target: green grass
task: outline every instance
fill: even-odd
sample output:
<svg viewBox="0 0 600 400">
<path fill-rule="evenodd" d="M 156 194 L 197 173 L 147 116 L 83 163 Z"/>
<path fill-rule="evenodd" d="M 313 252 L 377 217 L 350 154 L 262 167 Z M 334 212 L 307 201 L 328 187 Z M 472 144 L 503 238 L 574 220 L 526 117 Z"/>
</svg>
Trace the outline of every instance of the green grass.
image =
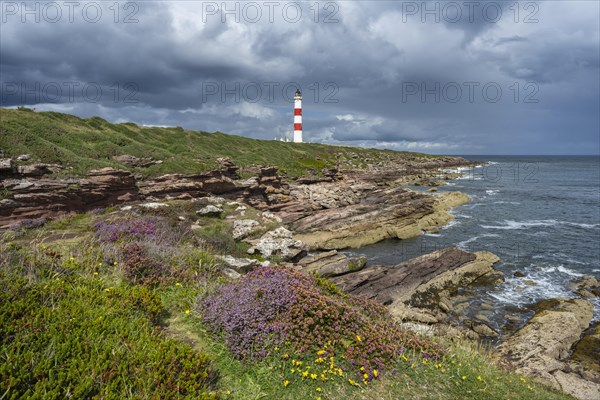
<svg viewBox="0 0 600 400">
<path fill-rule="evenodd" d="M 216 158 L 229 157 L 240 167 L 242 176 L 253 176 L 255 165 L 278 165 L 281 172 L 293 176 L 299 176 L 311 169 L 319 170 L 325 167 L 333 167 L 339 162 L 347 161 L 358 167 L 366 167 L 365 159 L 370 159 L 370 163 L 385 162 L 400 162 L 409 157 L 434 157 L 425 154 L 313 144 L 308 143 L 298 144 L 275 141 L 256 140 L 217 132 L 212 133 L 174 128 L 142 127 L 132 123 L 112 124 L 98 117 L 83 119 L 71 115 L 54 112 L 33 112 L 25 110 L 0 109 L 0 149 L 4 150 L 6 156 L 15 157 L 21 154 L 30 154 L 40 162 L 61 164 L 66 168 L 59 174 L 65 176 L 80 176 L 92 169 L 112 167 L 133 171 L 145 176 L 156 176 L 168 173 L 197 173 L 217 168 Z M 147 168 L 132 168 L 113 160 L 113 156 L 125 154 L 140 157 L 151 157 L 164 162 Z M 358 157 L 353 159 L 355 153 Z"/>
<path fill-rule="evenodd" d="M 570 399 L 533 382 L 503 370 L 495 365 L 487 350 L 469 343 L 442 343 L 447 354 L 439 361 L 424 361 L 417 351 L 397 361 L 397 372 L 357 387 L 351 385 L 346 378 L 324 382 L 289 377 L 290 360 L 283 355 L 284 349 L 256 364 L 245 363 L 234 358 L 220 337 L 211 333 L 195 310 L 199 296 L 217 287 L 226 280 L 218 272 L 214 258 L 206 249 L 191 245 L 187 235 L 171 248 L 177 267 L 195 272 L 166 280 L 157 286 L 133 285 L 126 281 L 120 263 L 113 265 L 109 244 L 95 242 L 92 225 L 106 215 L 85 214 L 54 221 L 41 228 L 20 232 L 6 232 L 0 236 L 0 397 L 7 399 L 28 398 L 63 398 L 68 395 L 74 398 L 186 398 L 265 399 L 438 399 L 443 400 L 466 399 Z M 317 279 L 317 283 L 333 294 L 340 292 L 326 279 Z M 214 219 L 215 232 L 219 232 L 221 219 Z M 176 203 L 183 210 L 183 203 Z"/>
</svg>

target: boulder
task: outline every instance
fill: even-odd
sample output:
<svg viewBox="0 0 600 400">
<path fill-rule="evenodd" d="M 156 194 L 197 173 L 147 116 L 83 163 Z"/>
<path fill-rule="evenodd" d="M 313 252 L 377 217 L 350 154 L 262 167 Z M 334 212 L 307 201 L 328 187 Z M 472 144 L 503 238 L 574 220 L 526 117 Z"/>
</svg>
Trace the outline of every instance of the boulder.
<svg viewBox="0 0 600 400">
<path fill-rule="evenodd" d="M 31 159 L 31 155 L 29 154 L 22 154 L 17 157 L 17 161 L 25 162 L 30 160 Z"/>
<path fill-rule="evenodd" d="M 222 214 L 223 210 L 223 209 L 213 205 L 208 205 L 203 208 L 195 212 L 198 216 L 207 217 L 218 217 Z"/>
<path fill-rule="evenodd" d="M 248 250 L 248 254 L 253 254 L 257 251 L 266 257 L 270 257 L 278 255 L 282 261 L 296 260 L 306 254 L 307 249 L 305 244 L 292 238 L 292 233 L 284 227 L 281 227 L 266 233 Z"/>
<path fill-rule="evenodd" d="M 235 220 L 233 224 L 233 231 L 232 235 L 235 240 L 239 240 L 244 238 L 250 234 L 255 228 L 259 226 L 259 222 L 251 219 L 245 219 L 243 220 Z"/>
<path fill-rule="evenodd" d="M 241 273 L 245 273 L 250 271 L 260 264 L 259 260 L 254 259 L 244 258 L 236 258 L 230 255 L 226 255 L 219 258 L 229 267 L 233 269 L 237 272 Z"/>
</svg>

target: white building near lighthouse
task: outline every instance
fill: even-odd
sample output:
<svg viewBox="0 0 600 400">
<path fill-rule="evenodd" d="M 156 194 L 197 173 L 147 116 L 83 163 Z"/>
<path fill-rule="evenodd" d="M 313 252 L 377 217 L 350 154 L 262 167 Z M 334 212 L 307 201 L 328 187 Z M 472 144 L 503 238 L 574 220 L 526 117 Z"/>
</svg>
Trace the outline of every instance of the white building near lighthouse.
<svg viewBox="0 0 600 400">
<path fill-rule="evenodd" d="M 295 94 L 294 101 L 294 125 L 293 142 L 298 143 L 302 143 L 303 141 L 302 135 L 303 131 L 302 126 L 302 98 L 301 91 L 298 89 Z"/>
</svg>

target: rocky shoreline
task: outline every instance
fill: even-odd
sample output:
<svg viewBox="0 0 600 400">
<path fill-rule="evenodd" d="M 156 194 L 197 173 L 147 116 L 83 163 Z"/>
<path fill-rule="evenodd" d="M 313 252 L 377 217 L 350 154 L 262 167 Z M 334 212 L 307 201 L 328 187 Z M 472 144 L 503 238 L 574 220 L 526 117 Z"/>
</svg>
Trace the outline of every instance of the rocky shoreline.
<svg viewBox="0 0 600 400">
<path fill-rule="evenodd" d="M 442 249 L 392 266 L 367 265 L 367 259 L 349 257 L 337 250 L 364 246 L 391 238 L 406 239 L 428 232 L 435 232 L 452 220 L 451 209 L 469 201 L 468 196 L 458 192 L 440 194 L 409 190 L 405 186 L 435 187 L 457 176 L 447 169 L 474 164 L 459 158 L 445 157 L 428 160 L 416 159 L 401 165 L 372 165 L 362 170 L 326 169 L 295 180 L 284 179 L 273 166 L 259 167 L 255 177 L 241 179 L 236 165 L 229 159 L 219 159 L 220 169 L 201 174 L 174 174 L 143 180 L 126 171 L 107 168 L 90 172 L 87 177 L 76 179 L 52 179 L 51 174 L 60 170 L 60 166 L 34 164 L 16 167 L 12 160 L 0 160 L 0 228 L 17 228 L 32 221 L 128 203 L 125 209 L 169 207 L 168 201 L 183 200 L 194 202 L 200 219 L 220 218 L 230 224 L 233 239 L 248 243 L 249 258 L 237 258 L 224 254 L 221 259 L 223 272 L 233 279 L 267 261 L 257 261 L 258 256 L 310 273 L 330 278 L 342 291 L 380 301 L 408 329 L 453 340 L 497 338 L 501 343 L 497 350 L 498 361 L 522 374 L 535 377 L 579 399 L 600 397 L 599 326 L 590 327 L 593 305 L 586 299 L 600 295 L 600 284 L 592 276 L 573 283 L 582 299 L 553 299 L 539 304 L 535 314 L 526 325 L 504 337 L 485 320 L 485 316 L 470 318 L 462 314 L 465 296 L 460 289 L 493 285 L 503 282 L 503 274 L 492 267 L 499 258 L 488 252 L 469 253 L 455 248 Z M 197 222 L 181 219 L 181 223 L 191 230 L 200 228 Z M 222 213 L 227 206 L 233 210 L 225 218 Z"/>
</svg>

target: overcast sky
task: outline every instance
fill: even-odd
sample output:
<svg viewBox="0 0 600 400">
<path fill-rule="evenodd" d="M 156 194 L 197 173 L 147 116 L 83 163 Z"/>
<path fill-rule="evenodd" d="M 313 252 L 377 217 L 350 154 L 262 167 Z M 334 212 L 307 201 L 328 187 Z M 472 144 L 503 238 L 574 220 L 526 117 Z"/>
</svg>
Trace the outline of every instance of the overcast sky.
<svg viewBox="0 0 600 400">
<path fill-rule="evenodd" d="M 162 1 L 106 2 L 16 2 L 2 0 L 0 37 L 1 103 L 5 108 L 26 105 L 41 110 L 56 110 L 86 117 L 98 115 L 112 122 L 132 121 L 144 125 L 174 126 L 267 139 L 290 135 L 293 128 L 293 94 L 297 85 L 303 90 L 303 121 L 305 141 L 398 149 L 443 154 L 598 154 L 600 150 L 600 16 L 599 1 L 418 1 L 267 1 L 245 2 Z"/>
</svg>

